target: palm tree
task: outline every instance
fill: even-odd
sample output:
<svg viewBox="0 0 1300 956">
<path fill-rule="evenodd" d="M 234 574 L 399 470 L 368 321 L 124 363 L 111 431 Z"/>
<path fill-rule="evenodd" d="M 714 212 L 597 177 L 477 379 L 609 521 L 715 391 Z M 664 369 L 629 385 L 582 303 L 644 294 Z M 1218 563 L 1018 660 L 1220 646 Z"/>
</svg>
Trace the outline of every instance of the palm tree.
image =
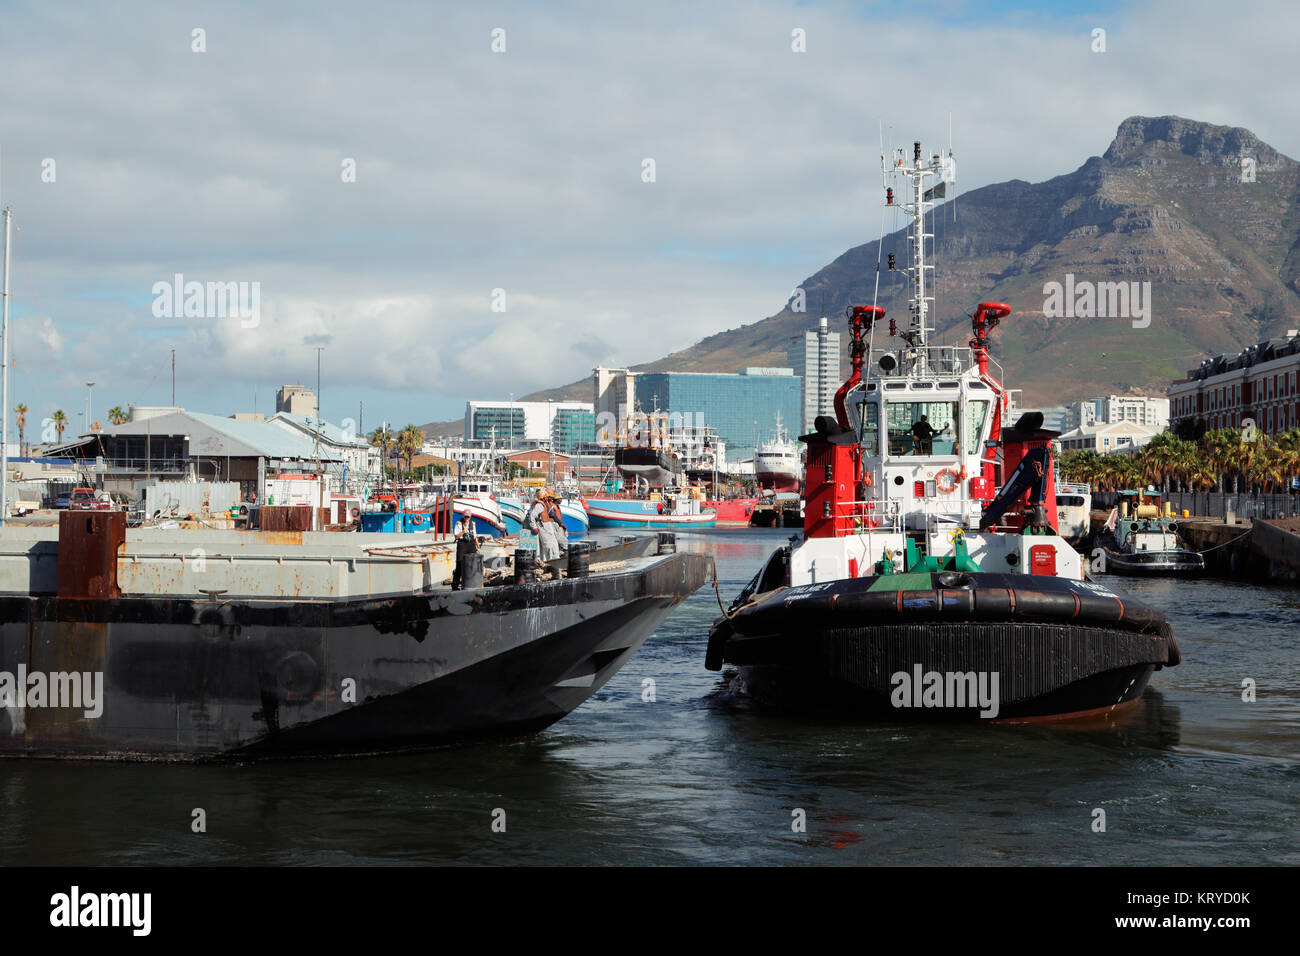
<svg viewBox="0 0 1300 956">
<path fill-rule="evenodd" d="M 1284 479 L 1282 491 L 1288 490 L 1292 479 L 1300 473 L 1300 429 L 1292 429 L 1278 435 L 1275 439 L 1274 444 L 1282 464 Z"/>
<path fill-rule="evenodd" d="M 1205 452 L 1197 450 L 1189 463 L 1186 473 L 1186 479 L 1191 489 L 1194 493 L 1198 491 L 1207 492 L 1221 483 L 1221 474 L 1211 462 Z M 1193 500 L 1193 513 L 1195 513 L 1195 500 Z M 1207 514 L 1209 509 L 1207 496 Z"/>
<path fill-rule="evenodd" d="M 398 454 L 406 458 L 408 478 L 413 470 L 413 457 L 422 450 L 425 438 L 424 433 L 412 424 L 408 424 L 396 437 Z"/>
<path fill-rule="evenodd" d="M 1232 430 L 1220 429 L 1206 432 L 1200 439 L 1200 447 L 1205 456 L 1206 463 L 1216 474 L 1216 492 L 1225 493 L 1225 476 L 1231 467 L 1232 453 L 1236 445 L 1240 443 L 1239 433 L 1234 436 Z"/>
<path fill-rule="evenodd" d="M 20 436 L 20 454 L 25 457 L 26 456 L 25 433 L 25 427 L 27 419 L 28 408 L 25 404 L 19 403 L 14 409 L 16 421 Z"/>
<path fill-rule="evenodd" d="M 68 424 L 68 420 L 62 410 L 58 408 L 52 416 L 51 420 L 56 429 L 58 440 L 61 443 L 63 433 Z"/>
<path fill-rule="evenodd" d="M 128 414 L 119 406 L 115 406 L 108 411 L 108 416 L 109 420 L 112 425 L 120 425 L 125 423 L 128 419 Z"/>
</svg>

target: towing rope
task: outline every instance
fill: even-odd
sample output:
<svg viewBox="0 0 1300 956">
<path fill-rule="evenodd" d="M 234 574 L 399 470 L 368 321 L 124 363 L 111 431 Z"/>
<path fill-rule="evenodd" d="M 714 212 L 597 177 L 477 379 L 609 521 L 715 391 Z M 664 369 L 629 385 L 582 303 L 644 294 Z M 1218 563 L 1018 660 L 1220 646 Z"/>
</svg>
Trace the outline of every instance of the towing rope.
<svg viewBox="0 0 1300 956">
<path fill-rule="evenodd" d="M 1218 548 L 1223 547 L 1236 541 L 1252 533 L 1253 531 L 1253 526 L 1244 532 L 1227 541 L 1217 545 L 1212 546 L 1196 553 L 1203 555 Z"/>
</svg>

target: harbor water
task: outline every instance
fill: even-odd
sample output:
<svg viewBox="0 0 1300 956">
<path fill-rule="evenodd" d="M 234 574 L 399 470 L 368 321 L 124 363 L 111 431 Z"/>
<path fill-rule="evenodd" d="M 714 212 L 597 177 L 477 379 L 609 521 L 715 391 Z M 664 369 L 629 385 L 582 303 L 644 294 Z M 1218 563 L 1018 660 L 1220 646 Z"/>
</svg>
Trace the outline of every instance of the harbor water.
<svg viewBox="0 0 1300 956">
<path fill-rule="evenodd" d="M 725 679 L 703 668 L 707 629 L 720 610 L 712 586 L 697 592 L 668 619 L 627 666 L 588 703 L 535 738 L 398 757 L 215 766 L 0 760 L 0 864 L 533 864 L 926 865 L 1071 864 L 1180 866 L 1300 863 L 1300 589 L 1254 586 L 1211 578 L 1200 581 L 1113 579 L 1109 582 L 1166 612 L 1182 644 L 1182 665 L 1156 673 L 1139 707 L 1112 723 L 1041 725 L 856 723 L 802 720 L 759 714 L 727 693 Z M 790 531 L 718 530 L 678 535 L 679 547 L 715 556 L 726 604 Z M 1243 701 L 1243 682 L 1254 682 L 1255 701 Z"/>
</svg>

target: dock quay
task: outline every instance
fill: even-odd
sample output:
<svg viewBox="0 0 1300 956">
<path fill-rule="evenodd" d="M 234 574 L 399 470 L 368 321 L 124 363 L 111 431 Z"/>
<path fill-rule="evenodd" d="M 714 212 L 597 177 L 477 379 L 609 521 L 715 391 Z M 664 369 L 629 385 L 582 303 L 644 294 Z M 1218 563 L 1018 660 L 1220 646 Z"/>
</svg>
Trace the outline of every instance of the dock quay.
<svg viewBox="0 0 1300 956">
<path fill-rule="evenodd" d="M 799 503 L 797 498 L 792 502 L 768 502 L 755 505 L 749 521 L 750 527 L 769 528 L 798 528 L 803 526 L 803 520 L 800 514 Z"/>
<path fill-rule="evenodd" d="M 1300 579 L 1300 518 L 1292 517 L 1239 519 L 1231 515 L 1227 518 L 1192 516 L 1178 520 L 1178 532 L 1189 548 L 1201 553 L 1205 558 L 1207 570 L 1213 575 L 1259 583 L 1297 583 Z M 1094 510 L 1091 515 L 1094 532 L 1106 522 L 1107 512 Z"/>
</svg>

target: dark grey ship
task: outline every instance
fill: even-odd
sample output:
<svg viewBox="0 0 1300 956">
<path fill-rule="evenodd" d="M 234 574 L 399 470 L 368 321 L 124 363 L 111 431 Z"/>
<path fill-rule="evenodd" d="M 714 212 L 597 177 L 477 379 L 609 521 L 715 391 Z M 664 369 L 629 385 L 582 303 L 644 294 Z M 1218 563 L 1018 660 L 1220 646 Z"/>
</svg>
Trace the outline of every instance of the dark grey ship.
<svg viewBox="0 0 1300 956">
<path fill-rule="evenodd" d="M 127 529 L 122 512 L 62 514 L 59 528 L 9 525 L 0 537 L 0 755 L 179 760 L 242 759 L 384 753 L 534 733 L 564 717 L 602 687 L 676 606 L 714 574 L 709 558 L 676 551 L 670 539 L 643 556 L 621 541 L 614 561 L 582 562 L 553 580 L 520 580 L 503 556 L 500 585 L 451 590 L 454 556 L 451 542 L 425 535 Z"/>
</svg>

